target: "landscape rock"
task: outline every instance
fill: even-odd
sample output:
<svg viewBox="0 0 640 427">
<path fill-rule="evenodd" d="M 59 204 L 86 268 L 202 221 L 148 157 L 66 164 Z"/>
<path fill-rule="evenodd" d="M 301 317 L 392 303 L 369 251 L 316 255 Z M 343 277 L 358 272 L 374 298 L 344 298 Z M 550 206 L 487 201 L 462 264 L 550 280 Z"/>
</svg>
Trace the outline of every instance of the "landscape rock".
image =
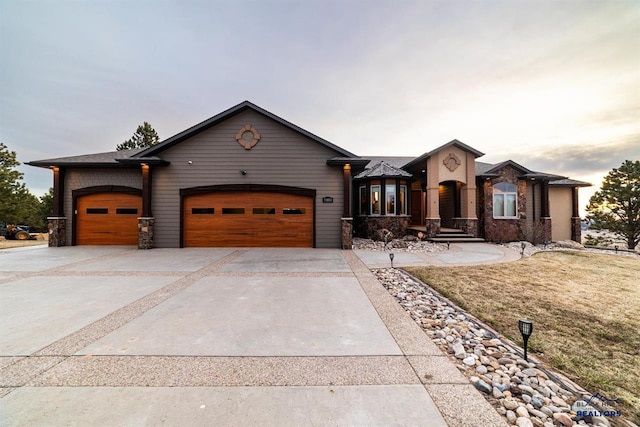
<svg viewBox="0 0 640 427">
<path fill-rule="evenodd" d="M 516 421 L 516 425 L 520 427 L 534 427 L 534 426 L 530 419 L 525 417 L 518 417 Z"/>
<path fill-rule="evenodd" d="M 448 354 L 454 364 L 487 399 L 509 423 L 516 424 L 518 420 L 528 426 L 542 427 L 575 425 L 570 413 L 571 405 L 579 395 L 573 392 L 576 384 L 562 382 L 561 376 L 550 376 L 532 360 L 526 361 L 519 356 L 519 351 L 512 344 L 502 340 L 488 327 L 456 307 L 425 285 L 411 278 L 398 269 L 380 269 L 374 271 L 378 279 L 414 320 L 443 351 Z M 593 425 L 591 417 L 577 420 L 578 425 Z M 595 419 L 603 427 L 608 427 L 606 417 L 603 421 Z M 412 241 L 405 241 L 409 251 Z"/>
<path fill-rule="evenodd" d="M 573 423 L 572 419 L 567 414 L 559 412 L 560 413 L 554 413 L 553 418 L 557 421 L 566 427 L 570 427 L 574 424 Z"/>
<path fill-rule="evenodd" d="M 524 406 L 518 406 L 515 411 L 516 413 L 519 417 L 525 417 L 529 418 L 530 416 L 530 415 L 526 407 Z"/>
<path fill-rule="evenodd" d="M 503 404 L 504 407 L 509 410 L 514 410 L 519 407 L 519 402 L 513 398 L 509 397 L 508 397 L 504 399 Z"/>
<path fill-rule="evenodd" d="M 479 390 L 487 394 L 491 394 L 492 392 L 492 387 L 484 381 L 480 379 L 476 382 L 475 383 L 475 387 Z"/>
</svg>

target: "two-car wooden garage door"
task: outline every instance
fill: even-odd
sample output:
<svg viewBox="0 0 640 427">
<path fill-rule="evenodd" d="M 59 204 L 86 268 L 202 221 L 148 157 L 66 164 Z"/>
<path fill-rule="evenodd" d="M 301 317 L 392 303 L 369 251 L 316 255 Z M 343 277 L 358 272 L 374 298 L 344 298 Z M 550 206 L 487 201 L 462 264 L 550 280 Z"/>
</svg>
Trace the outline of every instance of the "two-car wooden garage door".
<svg viewBox="0 0 640 427">
<path fill-rule="evenodd" d="M 237 192 L 218 192 L 185 196 L 183 216 L 184 247 L 313 247 L 313 198 L 294 194 L 263 192 L 239 191 Z"/>
</svg>

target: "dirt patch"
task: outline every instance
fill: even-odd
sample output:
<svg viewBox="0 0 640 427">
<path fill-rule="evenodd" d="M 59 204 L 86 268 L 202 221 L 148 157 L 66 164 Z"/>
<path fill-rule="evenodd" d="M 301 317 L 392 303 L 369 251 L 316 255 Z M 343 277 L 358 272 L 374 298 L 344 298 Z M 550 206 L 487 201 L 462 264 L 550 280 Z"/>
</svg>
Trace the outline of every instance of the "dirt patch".
<svg viewBox="0 0 640 427">
<path fill-rule="evenodd" d="M 640 419 L 640 341 L 640 287 L 637 282 L 640 275 L 640 259 L 582 252 L 541 252 L 513 263 L 470 267 L 428 268 L 407 268 L 408 271 L 515 342 L 522 343 L 517 327 L 518 319 L 526 317 L 534 322 L 534 333 L 529 342 L 529 349 L 541 360 L 559 370 L 591 392 L 621 398 L 623 414 L 636 422 Z"/>
<path fill-rule="evenodd" d="M 31 246 L 47 244 L 48 240 L 48 236 L 44 233 L 35 236 L 37 240 L 6 240 L 4 237 L 0 237 L 0 250 L 5 249 L 11 248 Z"/>
</svg>

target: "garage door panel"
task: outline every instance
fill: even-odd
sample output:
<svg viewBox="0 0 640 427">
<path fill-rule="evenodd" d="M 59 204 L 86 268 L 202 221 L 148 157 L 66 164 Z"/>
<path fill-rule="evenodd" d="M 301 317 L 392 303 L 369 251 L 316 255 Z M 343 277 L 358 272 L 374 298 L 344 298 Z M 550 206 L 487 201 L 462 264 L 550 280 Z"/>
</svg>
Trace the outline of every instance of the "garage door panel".
<svg viewBox="0 0 640 427">
<path fill-rule="evenodd" d="M 248 192 L 228 193 L 224 192 L 190 196 L 186 197 L 184 203 L 184 246 L 231 246 L 254 247 L 313 247 L 313 198 L 288 194 L 256 192 Z"/>
<path fill-rule="evenodd" d="M 138 218 L 142 210 L 142 198 L 138 195 L 122 193 L 99 193 L 79 197 L 77 201 L 76 230 L 76 244 L 81 245 L 138 245 Z"/>
</svg>

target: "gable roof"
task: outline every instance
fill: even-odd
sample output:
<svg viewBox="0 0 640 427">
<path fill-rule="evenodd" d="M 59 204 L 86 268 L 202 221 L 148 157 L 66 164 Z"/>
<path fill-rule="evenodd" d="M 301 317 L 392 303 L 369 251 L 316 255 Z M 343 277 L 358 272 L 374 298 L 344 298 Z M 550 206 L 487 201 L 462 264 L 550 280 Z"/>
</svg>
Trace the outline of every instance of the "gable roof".
<svg viewBox="0 0 640 427">
<path fill-rule="evenodd" d="M 421 163 L 423 162 L 437 152 L 453 146 L 457 147 L 461 149 L 466 152 L 473 154 L 475 158 L 481 157 L 485 154 L 467 145 L 456 139 L 451 141 L 412 160 L 401 166 L 406 169 Z"/>
<path fill-rule="evenodd" d="M 490 178 L 500 177 L 499 170 L 506 167 L 511 167 L 522 174 L 520 178 L 551 180 L 560 180 L 565 179 L 568 177 L 548 173 L 533 171 L 511 160 L 507 160 L 496 164 L 491 164 L 479 162 L 475 163 L 476 167 L 475 170 L 476 176 Z"/>
<path fill-rule="evenodd" d="M 384 161 L 380 161 L 374 165 L 370 168 L 366 169 L 354 177 L 354 179 L 358 179 L 378 177 L 412 177 L 413 175 L 399 168 L 393 166 Z"/>
<path fill-rule="evenodd" d="M 356 155 L 333 144 L 326 140 L 299 127 L 264 109 L 248 101 L 245 101 L 183 131 L 163 141 L 136 154 L 132 157 L 146 157 L 153 156 L 195 135 L 214 126 L 219 123 L 244 111 L 251 110 L 267 117 L 292 130 L 307 137 L 345 157 L 357 157 Z"/>
</svg>

